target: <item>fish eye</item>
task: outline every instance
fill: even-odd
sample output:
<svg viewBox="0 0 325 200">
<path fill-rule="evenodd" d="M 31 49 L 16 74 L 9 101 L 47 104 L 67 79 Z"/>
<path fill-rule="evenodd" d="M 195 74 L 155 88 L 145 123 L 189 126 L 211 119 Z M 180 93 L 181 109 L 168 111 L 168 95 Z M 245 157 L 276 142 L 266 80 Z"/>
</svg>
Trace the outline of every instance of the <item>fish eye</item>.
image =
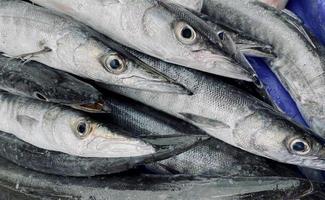
<svg viewBox="0 0 325 200">
<path fill-rule="evenodd" d="M 175 27 L 175 33 L 176 37 L 181 43 L 186 44 L 194 44 L 196 42 L 197 36 L 196 32 L 191 26 L 184 22 L 178 22 Z"/>
<path fill-rule="evenodd" d="M 127 66 L 124 59 L 117 54 L 115 53 L 111 53 L 105 56 L 101 59 L 102 63 L 107 71 L 108 71 L 115 74 L 120 74 L 126 70 Z"/>
<path fill-rule="evenodd" d="M 300 155 L 304 155 L 308 154 L 311 150 L 310 144 L 305 139 L 299 138 L 295 138 L 297 139 L 293 139 L 290 143 L 289 146 L 291 151 L 296 154 Z"/>
<path fill-rule="evenodd" d="M 91 130 L 91 128 L 88 122 L 82 120 L 78 122 L 77 122 L 75 126 L 75 131 L 74 129 L 75 134 L 78 138 L 82 139 L 86 137 L 90 134 Z"/>
<path fill-rule="evenodd" d="M 49 100 L 45 97 L 46 96 L 38 92 L 35 92 L 34 95 L 36 98 L 42 101 L 47 101 Z"/>
</svg>

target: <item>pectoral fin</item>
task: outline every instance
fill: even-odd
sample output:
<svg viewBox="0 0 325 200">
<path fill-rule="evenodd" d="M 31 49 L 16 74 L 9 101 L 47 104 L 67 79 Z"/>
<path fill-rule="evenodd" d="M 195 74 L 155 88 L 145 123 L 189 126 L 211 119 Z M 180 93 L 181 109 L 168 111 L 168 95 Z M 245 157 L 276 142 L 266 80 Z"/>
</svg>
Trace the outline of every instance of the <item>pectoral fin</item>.
<svg viewBox="0 0 325 200">
<path fill-rule="evenodd" d="M 216 119 L 213 119 L 197 115 L 189 113 L 178 113 L 188 120 L 193 122 L 197 124 L 201 124 L 203 125 L 212 127 L 217 128 L 230 128 L 230 126 Z"/>
<path fill-rule="evenodd" d="M 37 119 L 24 115 L 17 115 L 16 119 L 17 121 L 21 126 L 21 127 L 26 128 L 32 128 L 36 126 L 39 122 Z"/>
</svg>

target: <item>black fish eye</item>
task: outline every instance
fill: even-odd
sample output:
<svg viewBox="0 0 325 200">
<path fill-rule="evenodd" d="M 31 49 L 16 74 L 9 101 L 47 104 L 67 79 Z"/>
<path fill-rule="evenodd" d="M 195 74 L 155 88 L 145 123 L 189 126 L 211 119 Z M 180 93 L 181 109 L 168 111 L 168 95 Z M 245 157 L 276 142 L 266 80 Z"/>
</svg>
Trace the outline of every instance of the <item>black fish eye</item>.
<svg viewBox="0 0 325 200">
<path fill-rule="evenodd" d="M 120 74 L 124 72 L 126 70 L 127 66 L 124 59 L 117 54 L 115 53 L 111 53 L 101 58 L 102 63 L 104 67 L 107 71 L 112 73 L 115 74 Z"/>
<path fill-rule="evenodd" d="M 48 99 L 42 94 L 38 92 L 35 92 L 34 94 L 37 99 L 44 101 L 48 101 Z"/>
<path fill-rule="evenodd" d="M 189 39 L 192 37 L 192 33 L 191 29 L 187 28 L 189 27 L 184 27 L 181 32 L 181 34 L 184 38 Z"/>
<path fill-rule="evenodd" d="M 191 45 L 189 44 L 194 44 L 196 42 L 197 36 L 195 31 L 191 26 L 184 22 L 179 22 L 175 25 L 174 29 L 176 37 L 181 43 Z"/>
<path fill-rule="evenodd" d="M 311 149 L 311 148 L 308 142 L 304 139 L 297 138 L 297 139 L 292 140 L 290 144 L 290 147 L 291 151 L 297 154 L 301 155 L 305 155 L 309 153 Z"/>
<path fill-rule="evenodd" d="M 80 134 L 84 134 L 86 131 L 86 127 L 87 129 L 86 124 L 87 123 L 82 122 L 78 124 L 77 130 Z"/>
<path fill-rule="evenodd" d="M 88 123 L 84 121 L 80 121 L 76 124 L 75 128 L 75 132 L 76 136 L 82 139 L 86 137 L 90 132 L 90 128 Z"/>
<path fill-rule="evenodd" d="M 118 69 L 121 65 L 120 61 L 117 59 L 113 59 L 112 61 L 111 59 L 110 65 L 112 69 Z"/>
<path fill-rule="evenodd" d="M 222 31 L 218 33 L 217 34 L 220 40 L 224 41 L 225 37 L 224 32 Z"/>
</svg>

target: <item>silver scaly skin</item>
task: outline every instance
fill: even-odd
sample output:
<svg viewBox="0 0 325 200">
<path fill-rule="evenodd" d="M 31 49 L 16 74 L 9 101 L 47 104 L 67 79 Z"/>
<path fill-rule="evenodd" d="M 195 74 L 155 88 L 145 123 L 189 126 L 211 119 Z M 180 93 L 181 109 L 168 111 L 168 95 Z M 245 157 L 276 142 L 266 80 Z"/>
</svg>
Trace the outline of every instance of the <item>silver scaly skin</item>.
<svg viewBox="0 0 325 200">
<path fill-rule="evenodd" d="M 314 184 L 304 179 L 285 177 L 236 177 L 232 178 L 212 177 L 200 177 L 176 175 L 174 176 L 166 176 L 147 174 L 142 174 L 138 172 L 134 174 L 119 174 L 107 176 L 100 176 L 80 178 L 65 176 L 55 176 L 37 172 L 15 165 L 4 159 L 0 158 L 0 199 L 7 199 L 70 199 L 87 200 L 91 199 L 102 200 L 114 199 L 115 200 L 134 200 L 138 199 L 145 200 L 164 200 L 168 199 L 175 200 L 209 200 L 213 199 L 224 200 L 258 200 L 265 199 L 269 200 L 290 199 L 300 199 L 311 193 L 317 192 L 323 185 L 321 184 Z"/>
<path fill-rule="evenodd" d="M 325 150 L 318 138 L 313 137 L 309 131 L 298 126 L 289 120 L 266 104 L 241 90 L 223 82 L 218 78 L 200 72 L 169 64 L 147 56 L 138 52 L 132 52 L 139 58 L 150 65 L 186 86 L 194 93 L 190 96 L 166 94 L 156 94 L 149 92 L 144 92 L 121 88 L 119 89 L 109 88 L 113 91 L 131 98 L 185 120 L 197 126 L 212 136 L 232 145 L 257 155 L 263 156 L 281 162 L 309 167 L 319 169 L 325 169 Z"/>
<path fill-rule="evenodd" d="M 155 153 L 155 148 L 151 145 L 144 143 L 142 140 L 124 136 L 126 134 L 115 128 L 112 129 L 109 125 L 105 125 L 94 120 L 89 117 L 84 113 L 74 110 L 70 108 L 21 97 L 14 96 L 7 93 L 0 93 L 0 130 L 10 133 L 14 135 L 22 140 L 40 148 L 54 151 L 58 151 L 77 156 L 86 157 L 126 157 L 147 155 Z"/>
<path fill-rule="evenodd" d="M 169 171 L 185 174 L 200 175 L 239 176 L 270 176 L 279 175 L 277 171 L 275 172 L 266 159 L 248 153 L 237 148 L 231 146 L 217 139 L 211 138 L 192 148 L 185 152 L 162 161 L 157 162 L 157 164 L 146 165 L 147 168 L 159 172 L 161 171 L 169 173 Z M 114 123 L 138 135 L 177 135 L 204 134 L 204 131 L 184 121 L 167 114 L 158 111 L 142 104 L 114 94 L 109 93 L 110 99 L 106 102 L 112 109 L 111 113 L 107 116 L 107 121 Z M 287 176 L 290 174 L 288 168 L 285 175 Z M 277 166 L 281 167 L 278 162 Z"/>
<path fill-rule="evenodd" d="M 157 73 L 147 66 L 130 59 L 126 59 L 122 52 L 118 52 L 116 44 L 113 51 L 110 43 L 97 33 L 91 30 L 70 18 L 66 18 L 53 13 L 51 11 L 29 3 L 21 1 L 0 0 L 0 51 L 11 57 L 15 57 L 30 60 L 34 60 L 53 68 L 61 70 L 89 79 L 106 84 L 116 85 L 144 90 L 181 93 L 186 93 L 183 87 L 174 83 L 163 75 Z"/>
<path fill-rule="evenodd" d="M 49 0 L 45 1 L 41 0 L 33 0 L 31 1 L 42 6 L 70 16 L 77 20 L 82 22 L 110 38 L 120 43 L 162 60 L 195 69 L 232 78 L 252 81 L 251 74 L 231 59 L 225 56 L 223 52 L 211 43 L 191 26 L 183 21 L 178 19 L 175 15 L 161 6 L 154 0 L 64 0 Z"/>
<path fill-rule="evenodd" d="M 307 122 L 314 131 L 321 136 L 325 138 L 325 71 L 324 48 L 316 41 L 310 38 L 304 29 L 300 20 L 295 16 L 273 8 L 255 0 L 205 0 L 202 12 L 208 15 L 215 22 L 220 22 L 236 30 L 273 47 L 273 52 L 277 57 L 269 60 L 270 67 L 284 85 L 294 99 Z"/>
<path fill-rule="evenodd" d="M 103 103 L 103 96 L 99 91 L 89 84 L 82 81 L 65 72 L 53 69 L 36 62 L 23 63 L 19 60 L 13 59 L 9 61 L 7 57 L 0 55 L 0 89 L 10 92 L 12 94 L 49 102 L 67 105 L 84 111 L 95 112 L 110 111 Z"/>
<path fill-rule="evenodd" d="M 181 5 L 189 9 L 194 10 L 198 12 L 200 12 L 202 8 L 204 0 L 166 0 L 166 1 L 171 3 L 175 3 L 179 5 Z"/>
</svg>

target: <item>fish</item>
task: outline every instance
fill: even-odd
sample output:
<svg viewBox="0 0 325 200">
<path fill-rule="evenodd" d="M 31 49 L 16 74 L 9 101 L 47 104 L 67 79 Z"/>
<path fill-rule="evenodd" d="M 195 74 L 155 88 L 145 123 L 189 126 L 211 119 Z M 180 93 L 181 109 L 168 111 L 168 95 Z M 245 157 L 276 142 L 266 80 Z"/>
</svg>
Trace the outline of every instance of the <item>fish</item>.
<svg viewBox="0 0 325 200">
<path fill-rule="evenodd" d="M 125 52 L 121 52 L 118 44 L 80 23 L 70 18 L 61 16 L 41 7 L 22 1 L 16 1 L 0 0 L 0 28 L 0 51 L 10 58 L 16 58 L 24 60 L 26 62 L 33 60 L 53 68 L 71 73 L 71 74 L 102 83 L 153 91 L 161 92 L 182 93 L 188 93 L 187 89 L 141 62 L 129 56 L 127 60 Z"/>
<path fill-rule="evenodd" d="M 155 147 L 155 152 L 152 154 L 138 156 L 122 157 L 108 157 L 104 158 L 90 157 L 83 157 L 75 156 L 60 152 L 39 148 L 21 140 L 12 134 L 0 131 L 0 156 L 19 166 L 43 173 L 64 176 L 87 177 L 117 173 L 131 169 L 143 164 L 150 163 L 171 157 L 183 152 L 200 143 L 205 137 L 192 135 L 188 136 L 180 135 L 171 135 L 163 137 L 144 137 L 138 138 L 149 143 Z"/>
<path fill-rule="evenodd" d="M 0 199 L 62 199 L 62 200 L 75 199 L 85 200 L 92 199 L 100 200 L 113 199 L 143 199 L 143 200 L 156 199 L 240 199 L 300 199 L 317 193 L 322 184 L 312 183 L 305 179 L 282 177 L 236 177 L 232 178 L 212 177 L 198 177 L 178 175 L 166 176 L 159 175 L 141 174 L 137 171 L 121 174 L 106 176 L 101 176 L 86 178 L 66 177 L 50 175 L 19 167 L 1 158 L 0 159 Z"/>
<path fill-rule="evenodd" d="M 0 93 L 0 113 L 2 117 L 0 124 L 0 130 L 14 135 L 20 139 L 37 147 L 49 150 L 62 152 L 71 155 L 83 157 L 120 157 L 141 156 L 156 153 L 155 145 L 159 146 L 173 141 L 173 139 L 168 139 L 156 140 L 148 138 L 146 142 L 138 138 L 131 137 L 131 134 L 124 131 L 119 127 L 114 126 L 107 123 L 103 123 L 84 113 L 65 106 L 49 103 L 39 101 L 22 97 L 15 96 L 8 93 Z M 179 142 L 181 146 L 185 141 L 175 139 L 175 142 Z M 159 142 L 165 142 L 160 145 Z"/>
<path fill-rule="evenodd" d="M 260 0 L 260 1 L 265 3 L 278 9 L 280 9 L 280 10 L 285 8 L 288 2 L 288 0 Z"/>
<path fill-rule="evenodd" d="M 129 49 L 129 51 L 148 64 L 185 85 L 194 93 L 191 95 L 155 94 L 151 92 L 139 91 L 123 88 L 118 89 L 108 87 L 107 89 L 122 95 L 126 96 L 191 123 L 204 131 L 209 135 L 248 152 L 280 162 L 284 163 L 297 165 L 317 169 L 325 169 L 324 155 L 325 151 L 322 138 L 320 138 L 310 130 L 304 128 L 293 122 L 284 115 L 267 104 L 253 96 L 221 80 L 217 77 L 197 71 L 163 62 L 136 51 Z"/>
<path fill-rule="evenodd" d="M 17 95 L 53 103 L 63 104 L 78 109 L 89 112 L 109 112 L 109 108 L 104 103 L 104 97 L 98 90 L 91 85 L 74 77 L 65 72 L 53 69 L 36 62 L 31 62 L 24 64 L 20 61 L 16 59 L 7 60 L 8 58 L 0 54 L 0 89 L 11 93 Z"/>
<path fill-rule="evenodd" d="M 162 6 L 155 0 L 120 1 L 112 0 L 95 0 L 90 2 L 86 0 L 79 0 L 78 2 L 71 0 L 64 1 L 54 0 L 43 1 L 39 0 L 32 0 L 32 2 L 44 7 L 69 16 L 87 25 L 115 41 L 142 52 L 170 63 L 176 64 L 218 75 L 248 81 L 252 81 L 252 75 L 235 60 L 229 57 L 219 48 L 213 44 L 189 24 L 180 19 Z"/>
<path fill-rule="evenodd" d="M 189 9 L 194 10 L 198 12 L 200 12 L 202 8 L 203 4 L 203 1 L 205 0 L 167 0 L 167 2 L 173 3 L 177 3 L 175 4 L 181 5 Z"/>
<path fill-rule="evenodd" d="M 167 159 L 150 164 L 146 164 L 144 168 L 150 171 L 161 174 L 176 174 L 203 175 L 228 177 L 237 176 L 297 176 L 293 171 L 286 166 L 271 161 L 248 153 L 214 138 L 202 141 L 202 142 L 188 150 L 176 156 L 171 157 Z M 111 92 L 103 91 L 105 95 L 110 96 L 106 103 L 112 110 L 110 114 L 105 117 L 105 121 L 118 125 L 128 131 L 132 131 L 137 137 L 172 135 L 202 135 L 207 133 L 202 130 L 185 121 L 168 114 L 159 111 L 143 104 Z"/>
<path fill-rule="evenodd" d="M 213 22 L 221 22 L 227 26 L 241 33 L 272 46 L 276 58 L 266 59 L 270 68 L 275 74 L 295 101 L 307 124 L 321 137 L 325 137 L 325 103 L 324 99 L 325 89 L 325 70 L 324 47 L 310 34 L 305 29 L 301 20 L 291 12 L 278 10 L 261 2 L 253 0 L 236 0 L 232 1 L 222 0 L 205 0 L 202 12 L 210 17 Z"/>
</svg>

